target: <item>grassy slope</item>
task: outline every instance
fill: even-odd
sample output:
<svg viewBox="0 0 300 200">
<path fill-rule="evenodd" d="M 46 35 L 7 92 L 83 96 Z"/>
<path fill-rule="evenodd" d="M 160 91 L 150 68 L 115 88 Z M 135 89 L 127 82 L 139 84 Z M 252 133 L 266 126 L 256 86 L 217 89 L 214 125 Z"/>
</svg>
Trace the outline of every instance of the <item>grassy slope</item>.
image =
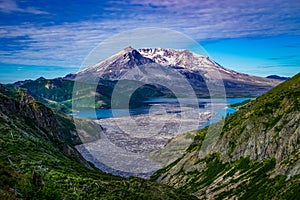
<svg viewBox="0 0 300 200">
<path fill-rule="evenodd" d="M 71 109 L 72 90 L 74 82 L 66 80 L 66 81 L 61 80 L 57 79 L 49 80 L 43 79 L 39 79 L 32 82 L 27 83 L 21 86 L 21 87 L 25 89 L 35 98 L 39 101 L 51 107 L 65 112 L 69 112 Z"/>
<path fill-rule="evenodd" d="M 9 111 L 3 111 L 9 105 L 20 105 L 21 97 L 27 94 L 23 92 L 13 92 L 4 89 L 0 92 L 0 180 L 0 199 L 14 199 L 18 198 L 27 199 L 129 199 L 190 199 L 191 197 L 182 193 L 177 193 L 169 187 L 150 181 L 137 178 L 131 178 L 127 179 L 106 174 L 92 168 L 88 168 L 82 163 L 77 161 L 80 159 L 76 152 L 72 152 L 73 147 L 67 146 L 65 141 L 56 135 L 52 135 L 52 132 L 39 126 L 35 120 L 24 116 L 23 109 L 11 114 Z M 35 101 L 29 101 L 23 105 L 30 110 L 37 113 L 45 109 L 49 111 L 49 109 Z M 61 113 L 59 120 L 63 119 L 65 122 L 58 122 L 66 125 L 71 126 L 72 122 Z M 37 174 L 36 183 L 33 183 L 33 172 L 35 168 Z M 72 140 L 67 139 L 68 144 L 72 144 Z M 64 131 L 60 132 L 64 137 Z M 31 106 L 36 104 L 40 107 Z M 6 105 L 4 109 L 1 105 Z M 42 116 L 46 118 L 49 116 Z"/>
<path fill-rule="evenodd" d="M 297 199 L 300 195 L 300 175 L 291 175 L 289 170 L 295 166 L 299 160 L 299 140 L 294 143 L 290 142 L 281 144 L 280 142 L 286 137 L 299 134 L 297 127 L 299 128 L 299 121 L 292 121 L 288 116 L 299 116 L 300 106 L 300 73 L 294 77 L 247 104 L 236 113 L 226 118 L 224 126 L 221 134 L 221 138 L 210 154 L 203 158 L 199 157 L 199 151 L 206 134 L 207 128 L 199 131 L 195 137 L 195 141 L 190 147 L 184 156 L 167 167 L 158 171 L 152 178 L 175 187 L 180 191 L 192 193 L 201 199 L 206 198 L 224 199 L 226 197 L 237 197 L 240 199 Z M 271 133 L 274 141 L 269 141 L 269 145 L 277 142 L 280 146 L 273 149 L 273 153 L 267 153 L 263 159 L 254 156 L 261 156 L 257 153 L 250 153 L 251 156 L 242 156 L 248 152 L 242 149 L 252 140 L 250 139 L 265 133 Z M 280 150 L 282 146 L 287 146 L 285 153 L 275 159 L 274 156 Z"/>
</svg>

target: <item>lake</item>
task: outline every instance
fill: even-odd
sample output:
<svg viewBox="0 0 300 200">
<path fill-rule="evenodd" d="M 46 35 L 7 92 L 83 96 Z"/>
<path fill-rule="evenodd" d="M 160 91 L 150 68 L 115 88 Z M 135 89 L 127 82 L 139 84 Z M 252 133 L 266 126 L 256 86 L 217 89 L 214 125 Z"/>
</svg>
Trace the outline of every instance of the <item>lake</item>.
<svg viewBox="0 0 300 200">
<path fill-rule="evenodd" d="M 119 117 L 133 116 L 134 115 L 148 114 L 151 107 L 151 111 L 160 111 L 161 109 L 165 109 L 167 105 L 175 107 L 179 107 L 178 99 L 164 98 L 154 98 L 147 101 L 145 101 L 145 105 L 138 108 L 126 109 L 114 109 L 112 112 L 112 109 L 107 109 L 87 110 L 83 110 L 79 112 L 73 113 L 73 115 L 83 118 L 96 119 L 101 119 Z M 227 107 L 224 103 L 229 105 L 238 103 L 250 99 L 248 98 L 227 98 L 225 103 L 223 99 L 206 99 L 202 98 L 198 100 L 198 105 L 201 110 L 211 110 L 212 104 L 215 105 L 219 104 L 222 105 L 216 108 L 217 114 L 219 116 L 225 116 L 233 113 L 237 111 L 233 108 Z M 179 101 L 187 103 L 193 99 L 185 99 Z M 223 110 L 226 109 L 226 111 Z"/>
</svg>

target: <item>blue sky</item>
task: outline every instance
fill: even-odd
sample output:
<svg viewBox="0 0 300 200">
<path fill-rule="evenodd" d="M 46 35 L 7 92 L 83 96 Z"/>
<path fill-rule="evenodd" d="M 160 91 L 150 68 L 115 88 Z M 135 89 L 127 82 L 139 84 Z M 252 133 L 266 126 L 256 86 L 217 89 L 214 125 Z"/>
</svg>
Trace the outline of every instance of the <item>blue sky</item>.
<svg viewBox="0 0 300 200">
<path fill-rule="evenodd" d="M 101 42 L 115 34 L 137 28 L 150 27 L 156 27 L 167 28 L 181 32 L 198 41 L 205 49 L 212 58 L 225 67 L 241 72 L 262 76 L 273 74 L 285 76 L 292 76 L 300 71 L 300 1 L 294 0 L 262 0 L 254 1 L 226 0 L 222 1 L 212 0 L 191 1 L 187 0 L 160 0 L 92 1 L 66 0 L 62 1 L 52 0 L 35 1 L 31 0 L 0 0 L 0 82 L 5 83 L 18 80 L 38 78 L 40 76 L 51 78 L 64 75 L 78 70 L 85 57 Z"/>
</svg>

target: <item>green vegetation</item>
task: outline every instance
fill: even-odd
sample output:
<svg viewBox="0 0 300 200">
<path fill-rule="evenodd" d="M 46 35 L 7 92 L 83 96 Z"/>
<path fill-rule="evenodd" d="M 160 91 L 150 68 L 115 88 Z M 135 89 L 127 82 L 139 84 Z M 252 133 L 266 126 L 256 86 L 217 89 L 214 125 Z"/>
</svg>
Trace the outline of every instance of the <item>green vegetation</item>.
<svg viewBox="0 0 300 200">
<path fill-rule="evenodd" d="M 250 102 L 251 102 L 251 99 L 246 99 L 248 100 L 245 100 L 241 102 L 229 105 L 231 106 L 229 107 L 237 108 L 238 109 L 246 105 Z"/>
<path fill-rule="evenodd" d="M 89 199 L 192 199 L 195 198 L 185 193 L 178 193 L 168 186 L 159 184 L 151 181 L 138 178 L 123 178 L 100 172 L 89 165 L 72 146 L 79 142 L 70 136 L 69 130 L 74 130 L 74 125 L 70 118 L 61 113 L 52 110 L 37 102 L 31 97 L 22 91 L 18 92 L 13 92 L 0 85 L 0 195 L 0 199 Z M 81 123 L 90 123 L 84 121 Z"/>
<path fill-rule="evenodd" d="M 295 198 L 299 195 L 300 175 L 298 175 L 288 179 L 286 175 L 279 175 L 273 178 L 269 178 L 269 173 L 271 173 L 275 166 L 275 159 L 269 159 L 262 162 L 246 158 L 242 158 L 232 162 L 221 162 L 219 154 L 212 154 L 204 159 L 197 161 L 197 164 L 201 163 L 205 163 L 205 169 L 201 171 L 193 170 L 195 171 L 187 171 L 182 168 L 177 174 L 173 175 L 175 177 L 181 177 L 180 183 L 183 177 L 186 182 L 177 188 L 177 192 L 186 192 L 195 195 L 200 198 L 204 198 L 207 188 L 211 185 L 217 185 L 212 192 L 217 191 L 224 191 L 215 196 L 216 199 L 222 199 L 236 196 L 240 199 L 272 199 L 276 196 L 276 199 L 291 199 Z M 180 159 L 168 167 L 157 172 L 152 178 L 155 179 L 159 177 L 178 163 Z"/>
<path fill-rule="evenodd" d="M 210 152 L 202 152 L 205 156 L 199 156 L 200 150 L 208 128 L 198 131 L 191 146 L 187 149 L 186 154 L 168 166 L 154 174 L 151 181 L 137 178 L 124 178 L 102 173 L 95 169 L 79 155 L 73 146 L 81 143 L 71 118 L 59 112 L 49 109 L 18 88 L 13 86 L 8 90 L 0 84 L 0 199 L 14 199 L 18 198 L 27 199 L 192 199 L 196 196 L 201 199 L 209 198 L 220 199 L 228 198 L 249 199 L 297 199 L 300 195 L 300 175 L 285 173 L 299 161 L 299 140 L 291 138 L 287 142 L 281 143 L 294 134 L 299 126 L 300 96 L 300 73 L 265 94 L 239 108 L 239 111 L 229 116 L 224 120 L 225 124 L 219 141 Z M 82 119 L 78 126 L 88 126 L 92 131 L 94 123 Z M 68 97 L 67 91 L 63 99 L 56 99 L 55 95 L 59 95 L 62 91 L 47 97 L 64 103 Z M 83 138 L 89 141 L 97 139 L 97 132 Z M 213 124 L 211 130 L 218 129 L 221 123 Z M 155 180 L 165 181 L 169 186 L 158 184 Z M 275 145 L 266 153 L 263 149 L 268 146 Z M 135 95 L 140 98 L 142 88 Z M 38 80 L 50 84 L 51 80 Z M 252 149 L 247 145 L 256 142 Z M 263 136 L 271 135 L 268 141 Z M 282 151 L 283 145 L 290 145 Z M 258 148 L 262 151 L 257 153 L 257 146 L 261 144 Z M 281 149 L 282 153 L 274 155 Z M 41 93 L 38 88 L 35 93 Z M 36 99 L 42 98 L 39 94 Z M 208 139 L 213 139 L 213 135 Z"/>
<path fill-rule="evenodd" d="M 40 78 L 34 81 L 26 83 L 20 87 L 23 88 L 31 95 L 37 100 L 46 105 L 55 109 L 65 112 L 70 112 L 72 107 L 71 102 L 74 82 L 72 81 L 65 80 L 59 79 L 48 80 Z"/>
<path fill-rule="evenodd" d="M 96 99 L 94 105 L 90 105 L 86 100 L 90 97 L 92 98 L 90 91 L 94 87 L 92 84 L 84 83 L 80 83 L 80 88 L 83 88 L 77 92 L 81 99 L 72 99 L 73 97 L 73 90 L 75 82 L 71 80 L 65 80 L 60 78 L 54 79 L 48 79 L 40 78 L 30 82 L 25 83 L 20 86 L 26 92 L 27 92 L 40 102 L 54 109 L 67 113 L 72 112 L 72 101 L 76 100 L 79 102 L 78 106 L 90 108 L 109 108 L 109 100 L 111 96 L 112 90 L 113 90 L 112 83 L 105 85 L 100 83 L 97 88 L 98 94 Z M 13 89 L 17 87 L 10 86 L 10 89 Z"/>
<path fill-rule="evenodd" d="M 294 77 L 282 83 L 268 92 L 254 100 L 237 105 L 239 107 L 239 111 L 225 118 L 224 125 L 218 143 L 208 152 L 199 151 L 202 149 L 202 143 L 206 136 L 208 127 L 198 131 L 193 143 L 189 147 L 184 156 L 165 168 L 158 171 L 152 177 L 153 180 L 161 180 L 176 188 L 180 192 L 184 191 L 194 195 L 201 199 L 211 198 L 216 199 L 225 199 L 229 198 L 238 199 L 298 199 L 300 195 L 300 175 L 288 172 L 291 169 L 297 170 L 297 162 L 299 162 L 299 134 L 298 130 L 300 121 L 300 73 Z M 211 130 L 223 124 L 217 123 L 210 126 Z M 200 153 L 206 156 L 199 156 Z"/>
<path fill-rule="evenodd" d="M 276 126 L 277 122 L 289 113 L 300 110 L 300 89 L 299 85 L 300 79 L 300 73 L 294 77 L 282 83 L 265 94 L 248 103 L 239 109 L 239 111 L 227 117 L 225 121 L 225 125 L 223 131 L 223 135 L 230 132 L 236 132 L 237 136 L 244 132 L 246 124 L 251 121 L 252 122 L 253 120 L 255 124 L 264 124 L 266 129 L 270 129 Z"/>
</svg>

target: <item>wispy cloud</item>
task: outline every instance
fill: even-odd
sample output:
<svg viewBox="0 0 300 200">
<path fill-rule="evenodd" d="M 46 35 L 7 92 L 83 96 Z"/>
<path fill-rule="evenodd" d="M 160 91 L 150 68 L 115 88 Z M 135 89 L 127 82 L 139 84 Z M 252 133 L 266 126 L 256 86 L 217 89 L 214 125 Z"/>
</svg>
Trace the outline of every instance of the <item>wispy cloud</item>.
<svg viewBox="0 0 300 200">
<path fill-rule="evenodd" d="M 292 60 L 296 58 L 300 59 L 300 55 L 288 55 L 288 56 L 274 57 L 268 59 L 272 60 L 276 60 L 274 61 L 280 60 L 278 61 L 283 60 Z"/>
<path fill-rule="evenodd" d="M 0 12 L 8 13 L 15 12 L 29 13 L 34 14 L 48 14 L 47 12 L 43 11 L 40 10 L 34 7 L 27 7 L 23 8 L 19 6 L 15 0 L 0 0 Z"/>
<path fill-rule="evenodd" d="M 103 12 L 93 13 L 93 19 L 82 21 L 78 21 L 46 25 L 39 21 L 18 25 L 4 25 L 0 26 L 0 37 L 4 39 L 11 40 L 15 39 L 14 45 L 19 46 L 13 50 L 0 52 L 0 58 L 2 62 L 9 63 L 16 63 L 33 65 L 70 66 L 79 66 L 87 54 L 98 44 L 114 34 L 127 30 L 145 27 L 157 27 L 168 28 L 182 32 L 195 39 L 200 40 L 229 38 L 252 37 L 262 37 L 286 34 L 293 35 L 300 35 L 300 5 L 299 1 L 269 0 L 264 0 L 257 2 L 232 0 L 222 1 L 212 1 L 208 0 L 200 1 L 194 1 L 184 0 L 180 1 L 162 0 L 146 0 L 142 1 L 132 0 L 128 2 L 120 1 L 111 1 L 103 8 Z M 45 12 L 33 7 L 20 7 L 14 0 L 0 0 L 0 11 L 8 13 L 15 12 L 26 12 L 34 14 L 45 14 Z M 61 13 L 63 20 L 63 13 Z"/>
</svg>

